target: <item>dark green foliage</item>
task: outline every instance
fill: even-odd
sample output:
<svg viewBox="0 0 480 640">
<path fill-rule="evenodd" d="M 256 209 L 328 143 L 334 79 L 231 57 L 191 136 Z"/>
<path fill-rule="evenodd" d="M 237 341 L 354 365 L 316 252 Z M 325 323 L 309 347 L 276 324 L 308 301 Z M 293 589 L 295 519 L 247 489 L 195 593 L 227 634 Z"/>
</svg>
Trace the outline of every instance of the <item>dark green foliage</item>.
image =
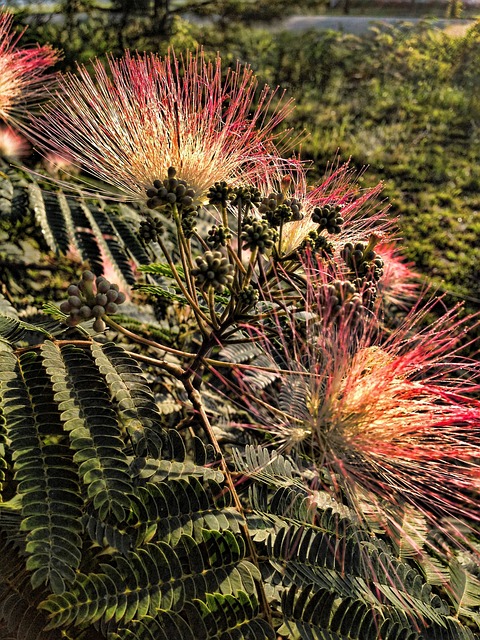
<svg viewBox="0 0 480 640">
<path fill-rule="evenodd" d="M 128 628 L 121 629 L 122 633 L 109 636 L 112 640 L 129 639 L 142 640 L 154 637 L 159 640 L 169 640 L 173 638 L 179 638 L 193 640 L 219 640 L 223 638 L 233 637 L 237 640 L 273 640 L 275 636 L 274 632 L 259 615 L 258 606 L 255 598 L 243 592 L 239 592 L 236 598 L 218 593 L 208 595 L 206 605 L 200 599 L 186 605 L 182 615 L 171 612 L 165 612 L 155 620 L 148 616 L 139 622 L 135 622 Z"/>
<path fill-rule="evenodd" d="M 243 519 L 234 506 L 230 492 L 223 485 L 223 474 L 206 466 L 212 454 L 196 441 L 197 459 L 187 460 L 185 444 L 177 432 L 163 429 L 161 415 L 137 363 L 115 344 L 54 342 L 48 339 L 39 347 L 15 353 L 8 348 L 0 353 L 0 403 L 2 419 L 2 459 L 14 474 L 11 489 L 17 495 L 0 509 L 0 532 L 16 540 L 20 553 L 22 584 L 28 593 L 21 601 L 7 581 L 0 617 L 21 640 L 57 638 L 56 628 L 63 628 L 68 637 L 135 637 L 142 637 L 148 627 L 176 628 L 171 638 L 182 638 L 189 621 L 198 623 L 204 638 L 216 638 L 235 626 L 238 637 L 272 637 L 273 632 L 260 616 L 255 594 L 258 571 L 248 558 L 242 531 Z M 33 623 L 43 629 L 47 620 L 50 633 L 34 634 Z M 27 611 L 33 632 L 25 631 Z M 101 622 L 99 635 L 90 628 Z M 15 613 L 24 605 L 26 614 Z M 214 612 L 225 611 L 219 619 Z"/>
<path fill-rule="evenodd" d="M 249 523 L 261 561 L 262 578 L 280 601 L 284 624 L 279 633 L 289 637 L 306 639 L 332 639 L 349 638 L 357 640 L 407 638 L 411 639 L 444 637 L 456 638 L 473 638 L 471 631 L 454 619 L 447 601 L 436 593 L 415 565 L 396 559 L 384 540 L 363 529 L 355 516 L 344 507 L 332 502 L 328 495 L 321 495 L 313 502 L 311 493 L 300 481 L 300 470 L 293 461 L 260 448 L 246 447 L 244 456 L 235 453 L 236 466 L 257 481 L 250 490 L 249 495 L 253 511 Z M 466 579 L 458 568 L 459 595 L 465 592 Z M 472 583 L 472 596 L 479 593 Z"/>
<path fill-rule="evenodd" d="M 65 195 L 61 190 L 47 191 L 41 188 L 37 182 L 27 182 L 19 173 L 15 174 L 11 171 L 9 176 L 0 176 L 0 218 L 11 225 L 13 221 L 22 221 L 32 213 L 43 234 L 43 238 L 51 251 L 58 255 L 64 255 L 71 251 L 78 253 L 82 261 L 88 263 L 92 271 L 97 275 L 103 275 L 107 264 L 115 269 L 119 283 L 127 287 L 135 282 L 130 261 L 140 264 L 149 264 L 149 259 L 136 234 L 139 222 L 136 212 L 125 205 L 108 207 L 102 202 L 87 204 L 78 198 Z M 14 180 L 18 183 L 19 187 L 14 187 Z"/>
<path fill-rule="evenodd" d="M 42 589 L 33 590 L 30 583 L 29 576 L 25 571 L 24 560 L 15 545 L 7 541 L 5 537 L 0 535 L 0 638 L 7 640 L 21 640 L 29 638 L 36 640 L 58 640 L 62 637 L 60 632 L 56 630 L 48 632 L 43 630 L 47 622 L 45 614 L 37 608 L 45 593 Z"/>
<path fill-rule="evenodd" d="M 148 615 L 155 616 L 157 610 L 179 612 L 183 610 L 187 600 L 205 598 L 205 590 L 230 595 L 246 589 L 251 594 L 254 589 L 253 575 L 256 571 L 249 563 L 242 561 L 245 551 L 232 533 L 204 532 L 204 540 L 198 542 L 186 535 L 182 536 L 174 546 L 161 542 L 148 544 L 124 557 L 119 555 L 113 557 L 109 563 L 100 563 L 97 573 L 88 575 L 78 574 L 72 591 L 59 596 L 50 596 L 40 608 L 51 613 L 50 628 L 73 625 L 80 626 L 102 619 L 107 623 L 113 620 L 122 627 L 134 620 L 140 620 Z"/>
</svg>

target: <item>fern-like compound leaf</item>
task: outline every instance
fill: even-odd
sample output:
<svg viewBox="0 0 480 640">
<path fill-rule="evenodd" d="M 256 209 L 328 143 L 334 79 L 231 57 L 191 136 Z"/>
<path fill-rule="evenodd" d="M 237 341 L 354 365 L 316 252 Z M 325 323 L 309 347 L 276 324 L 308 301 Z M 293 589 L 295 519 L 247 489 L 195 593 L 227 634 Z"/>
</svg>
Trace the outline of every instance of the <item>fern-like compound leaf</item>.
<svg viewBox="0 0 480 640">
<path fill-rule="evenodd" d="M 187 459 L 183 461 L 164 459 L 156 459 L 134 458 L 131 463 L 131 469 L 132 473 L 138 480 L 138 484 L 143 484 L 147 481 L 156 482 L 161 482 L 167 478 L 172 479 L 186 479 L 193 477 L 203 480 L 208 481 L 212 480 L 218 483 L 222 482 L 224 478 L 223 472 L 213 467 L 196 464 L 191 460 Z M 170 429 L 167 433 L 169 441 L 172 434 Z"/>
<path fill-rule="evenodd" d="M 45 367 L 55 389 L 55 399 L 58 404 L 64 429 L 69 433 L 71 447 L 75 452 L 73 460 L 79 467 L 78 472 L 83 483 L 86 487 L 88 496 L 101 518 L 111 515 L 118 521 L 125 521 L 132 507 L 131 496 L 133 492 L 127 458 L 124 452 L 121 431 L 116 414 L 110 403 L 110 392 L 91 356 L 84 350 L 69 344 L 59 347 L 48 340 L 42 347 Z"/>
<path fill-rule="evenodd" d="M 0 313 L 0 339 L 2 339 L 6 342 L 15 343 L 28 338 L 32 336 L 42 334 L 48 337 L 52 337 L 50 333 L 45 329 L 21 320 L 10 315 L 4 315 Z"/>
<path fill-rule="evenodd" d="M 136 264 L 148 264 L 149 258 L 134 232 L 134 226 L 126 215 L 122 216 L 118 209 L 91 202 L 87 204 L 79 198 L 67 196 L 61 191 L 44 191 L 35 181 L 28 184 L 28 203 L 42 231 L 49 248 L 58 255 L 64 255 L 72 250 L 80 255 L 82 260 L 88 262 L 92 271 L 97 275 L 102 275 L 108 266 L 114 269 L 117 275 L 117 282 L 126 288 L 135 282 L 131 264 L 132 259 Z M 129 207 L 124 207 L 125 212 L 130 212 Z"/>
<path fill-rule="evenodd" d="M 455 559 L 452 559 L 449 566 L 450 575 L 450 579 L 449 583 L 451 587 L 449 594 L 454 604 L 457 613 L 471 616 L 471 609 L 474 608 L 478 611 L 480 604 L 480 582 L 479 578 L 473 575 Z M 478 612 L 475 616 L 478 622 L 480 619 Z"/>
<path fill-rule="evenodd" d="M 241 539 L 228 532 L 205 532 L 203 542 L 197 543 L 189 536 L 182 536 L 174 547 L 162 542 L 149 543 L 125 556 L 116 555 L 99 566 L 100 572 L 88 575 L 78 574 L 71 591 L 58 595 L 52 595 L 41 604 L 41 609 L 47 613 L 50 619 L 47 629 L 64 626 L 89 624 L 101 618 L 125 624 L 136 618 L 141 619 L 148 615 L 155 615 L 158 610 L 181 612 L 187 602 L 195 598 L 204 599 L 210 588 L 225 595 L 233 595 L 240 590 L 252 595 L 255 581 L 259 576 L 254 566 L 244 560 L 245 548 Z"/>
<path fill-rule="evenodd" d="M 118 413 L 123 427 L 135 443 L 136 456 L 142 457 L 148 455 L 158 459 L 160 453 L 167 443 L 165 431 L 162 425 L 162 416 L 158 409 L 153 396 L 147 384 L 144 376 L 138 364 L 121 348 L 112 343 L 101 345 L 94 342 L 92 346 L 92 352 L 99 370 L 104 376 L 118 407 Z"/>
<path fill-rule="evenodd" d="M 135 620 L 128 626 L 109 636 L 107 640 L 142 640 L 146 639 L 167 640 L 174 638 L 181 638 L 187 640 L 222 640 L 228 638 L 235 638 L 235 640 L 274 640 L 275 634 L 272 628 L 260 617 L 258 605 L 255 597 L 241 591 L 234 595 L 224 595 L 217 593 L 207 594 L 206 600 L 194 600 L 186 605 L 181 613 L 167 612 L 161 612 L 156 617 L 148 616 L 139 621 Z"/>
<path fill-rule="evenodd" d="M 47 582 L 55 593 L 64 592 L 67 583 L 74 581 L 76 568 L 80 565 L 82 540 L 81 509 L 83 502 L 78 482 L 77 468 L 68 449 L 61 441 L 62 427 L 59 414 L 38 352 L 24 352 L 18 359 L 12 354 L 0 353 L 0 365 L 2 373 L 0 393 L 10 446 L 13 453 L 15 477 L 18 493 L 21 498 L 22 521 L 21 529 L 26 532 L 27 569 L 33 572 L 31 579 L 33 588 Z"/>
<path fill-rule="evenodd" d="M 141 491 L 142 500 L 146 510 L 146 516 L 150 531 L 154 525 L 156 539 L 164 541 L 174 545 L 182 535 L 186 534 L 198 541 L 203 538 L 204 530 L 225 531 L 230 530 L 239 535 L 242 518 L 231 504 L 231 494 L 213 481 L 203 484 L 194 477 L 182 480 L 168 479 L 168 482 L 148 483 L 145 491 Z"/>
</svg>

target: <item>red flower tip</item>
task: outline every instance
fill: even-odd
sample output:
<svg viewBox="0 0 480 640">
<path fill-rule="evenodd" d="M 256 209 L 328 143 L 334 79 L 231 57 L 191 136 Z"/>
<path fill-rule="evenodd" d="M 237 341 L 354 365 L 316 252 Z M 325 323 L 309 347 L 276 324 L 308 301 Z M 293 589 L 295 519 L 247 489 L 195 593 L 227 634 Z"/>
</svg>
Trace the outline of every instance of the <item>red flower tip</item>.
<svg viewBox="0 0 480 640">
<path fill-rule="evenodd" d="M 18 126 L 25 127 L 23 120 L 25 116 L 25 111 L 32 108 L 46 96 L 46 88 L 49 82 L 53 80 L 54 73 L 44 73 L 59 60 L 59 54 L 49 46 L 22 48 L 16 47 L 21 36 L 12 31 L 12 15 L 3 12 L 0 16 L 0 117 L 5 120 L 15 121 Z"/>
</svg>

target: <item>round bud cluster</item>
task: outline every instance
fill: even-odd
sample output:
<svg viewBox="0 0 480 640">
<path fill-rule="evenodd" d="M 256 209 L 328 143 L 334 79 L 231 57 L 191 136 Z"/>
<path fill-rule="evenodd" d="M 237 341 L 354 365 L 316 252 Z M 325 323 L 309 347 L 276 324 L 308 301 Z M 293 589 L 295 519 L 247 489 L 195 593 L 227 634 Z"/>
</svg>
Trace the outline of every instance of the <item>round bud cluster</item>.
<svg viewBox="0 0 480 640">
<path fill-rule="evenodd" d="M 220 205 L 225 207 L 227 203 L 233 195 L 233 189 L 224 181 L 217 182 L 208 190 L 207 196 L 209 203 L 213 205 Z"/>
<path fill-rule="evenodd" d="M 292 212 L 291 221 L 297 221 L 301 220 L 305 217 L 301 211 L 302 205 L 298 199 L 294 198 L 289 198 L 284 200 L 284 204 L 290 208 Z"/>
<path fill-rule="evenodd" d="M 284 198 L 285 197 L 281 194 L 270 193 L 267 197 L 262 198 L 259 208 L 259 212 L 262 214 L 266 214 L 268 212 L 272 212 L 276 209 L 279 204 L 282 204 Z"/>
<path fill-rule="evenodd" d="M 231 197 L 232 204 L 237 205 L 241 203 L 244 204 L 258 204 L 261 199 L 261 195 L 259 190 L 252 186 L 241 186 L 235 188 Z"/>
<path fill-rule="evenodd" d="M 228 259 L 222 255 L 221 251 L 207 251 L 202 256 L 198 256 L 195 260 L 197 267 L 191 270 L 191 273 L 195 278 L 199 286 L 203 289 L 211 287 L 218 293 L 223 293 L 225 287 L 231 286 L 233 282 L 233 273 L 234 269 L 233 265 L 229 263 Z"/>
<path fill-rule="evenodd" d="M 159 238 L 162 234 L 164 230 L 163 224 L 159 218 L 147 214 L 146 219 L 141 221 L 139 231 L 139 235 L 142 240 L 147 244 L 152 241 L 157 242 Z"/>
<path fill-rule="evenodd" d="M 331 234 L 337 234 L 341 232 L 341 227 L 344 223 L 344 219 L 341 215 L 342 206 L 337 204 L 338 205 L 328 204 L 328 203 L 320 207 L 315 207 L 312 216 L 312 222 L 319 224 L 318 231 L 325 230 Z"/>
<path fill-rule="evenodd" d="M 238 297 L 238 304 L 242 311 L 246 311 L 247 310 L 255 305 L 259 298 L 259 292 L 250 284 L 243 289 L 239 292 Z"/>
<path fill-rule="evenodd" d="M 193 208 L 195 193 L 194 189 L 190 188 L 185 180 L 175 178 L 177 172 L 175 168 L 171 167 L 168 170 L 168 177 L 162 181 L 160 180 L 155 180 L 152 187 L 148 188 L 146 192 L 148 199 L 146 203 L 150 209 L 165 209 L 168 213 L 175 204 L 179 211 Z"/>
<path fill-rule="evenodd" d="M 361 278 L 368 277 L 377 282 L 383 274 L 383 269 L 384 263 L 381 257 L 371 248 L 372 242 L 367 245 L 361 241 L 354 244 L 348 241 L 344 246 L 340 253 L 341 256 L 349 268 L 356 276 Z"/>
<path fill-rule="evenodd" d="M 206 241 L 213 249 L 217 249 L 221 246 L 226 246 L 227 242 L 232 238 L 230 230 L 226 227 L 222 225 L 218 226 L 214 225 L 211 229 L 208 230 L 208 238 L 207 236 Z"/>
<path fill-rule="evenodd" d="M 328 239 L 315 230 L 311 230 L 306 236 L 299 248 L 300 251 L 304 251 L 308 249 L 323 258 L 327 259 L 332 257 L 334 253 L 334 247 L 332 243 L 328 241 Z"/>
<path fill-rule="evenodd" d="M 356 288 L 350 281 L 346 281 L 335 279 L 331 283 L 321 286 L 319 294 L 319 301 L 325 307 L 325 311 L 330 317 L 334 318 L 340 315 L 350 318 L 358 318 L 362 309 L 362 298 L 358 293 Z"/>
<path fill-rule="evenodd" d="M 197 215 L 198 209 L 196 206 L 195 208 L 183 209 L 181 217 L 181 226 L 184 234 L 186 238 L 190 238 L 195 233 L 196 229 Z"/>
<path fill-rule="evenodd" d="M 262 218 L 268 222 L 271 226 L 276 227 L 280 227 L 284 223 L 292 220 L 293 214 L 292 209 L 288 205 L 284 204 L 280 204 L 273 210 L 269 209 L 263 213 Z"/>
<path fill-rule="evenodd" d="M 268 222 L 263 220 L 253 220 L 253 221 L 242 224 L 242 231 L 240 239 L 244 242 L 243 247 L 251 250 L 258 249 L 259 253 L 263 254 L 272 249 L 274 243 L 278 236 L 277 231 L 269 226 Z"/>
<path fill-rule="evenodd" d="M 243 228 L 247 225 L 249 225 L 258 220 L 258 218 L 254 215 L 252 214 L 242 215 L 242 228 Z"/>
<path fill-rule="evenodd" d="M 105 315 L 117 313 L 118 309 L 118 305 L 125 302 L 126 296 L 119 289 L 118 285 L 110 283 L 107 279 L 102 276 L 97 277 L 90 271 L 85 271 L 82 275 L 81 281 L 77 284 L 70 285 L 68 289 L 69 299 L 64 301 L 60 304 L 60 310 L 64 313 L 69 314 L 67 321 L 68 326 L 75 326 L 81 322 L 92 318 L 96 318 L 93 326 L 94 330 L 99 332 L 105 330 L 105 324 L 102 319 Z"/>
</svg>

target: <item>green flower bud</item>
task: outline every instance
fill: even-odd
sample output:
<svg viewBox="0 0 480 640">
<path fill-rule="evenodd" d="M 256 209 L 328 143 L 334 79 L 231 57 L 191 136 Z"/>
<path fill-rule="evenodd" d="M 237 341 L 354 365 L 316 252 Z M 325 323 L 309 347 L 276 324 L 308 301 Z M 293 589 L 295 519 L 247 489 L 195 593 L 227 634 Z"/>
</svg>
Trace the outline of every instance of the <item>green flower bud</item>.
<svg viewBox="0 0 480 640">
<path fill-rule="evenodd" d="M 217 251 L 207 251 L 202 256 L 198 256 L 195 261 L 198 266 L 190 271 L 195 278 L 198 285 L 203 289 L 211 287 L 219 293 L 223 293 L 224 289 L 233 283 L 233 275 L 234 267 L 229 262 L 227 258 L 223 256 L 221 252 Z"/>
<path fill-rule="evenodd" d="M 243 243 L 243 247 L 251 250 L 258 249 L 259 253 L 263 254 L 272 249 L 274 243 L 278 236 L 277 231 L 269 226 L 268 222 L 263 220 L 253 220 L 251 223 L 243 224 L 241 236 L 240 238 Z"/>
</svg>

